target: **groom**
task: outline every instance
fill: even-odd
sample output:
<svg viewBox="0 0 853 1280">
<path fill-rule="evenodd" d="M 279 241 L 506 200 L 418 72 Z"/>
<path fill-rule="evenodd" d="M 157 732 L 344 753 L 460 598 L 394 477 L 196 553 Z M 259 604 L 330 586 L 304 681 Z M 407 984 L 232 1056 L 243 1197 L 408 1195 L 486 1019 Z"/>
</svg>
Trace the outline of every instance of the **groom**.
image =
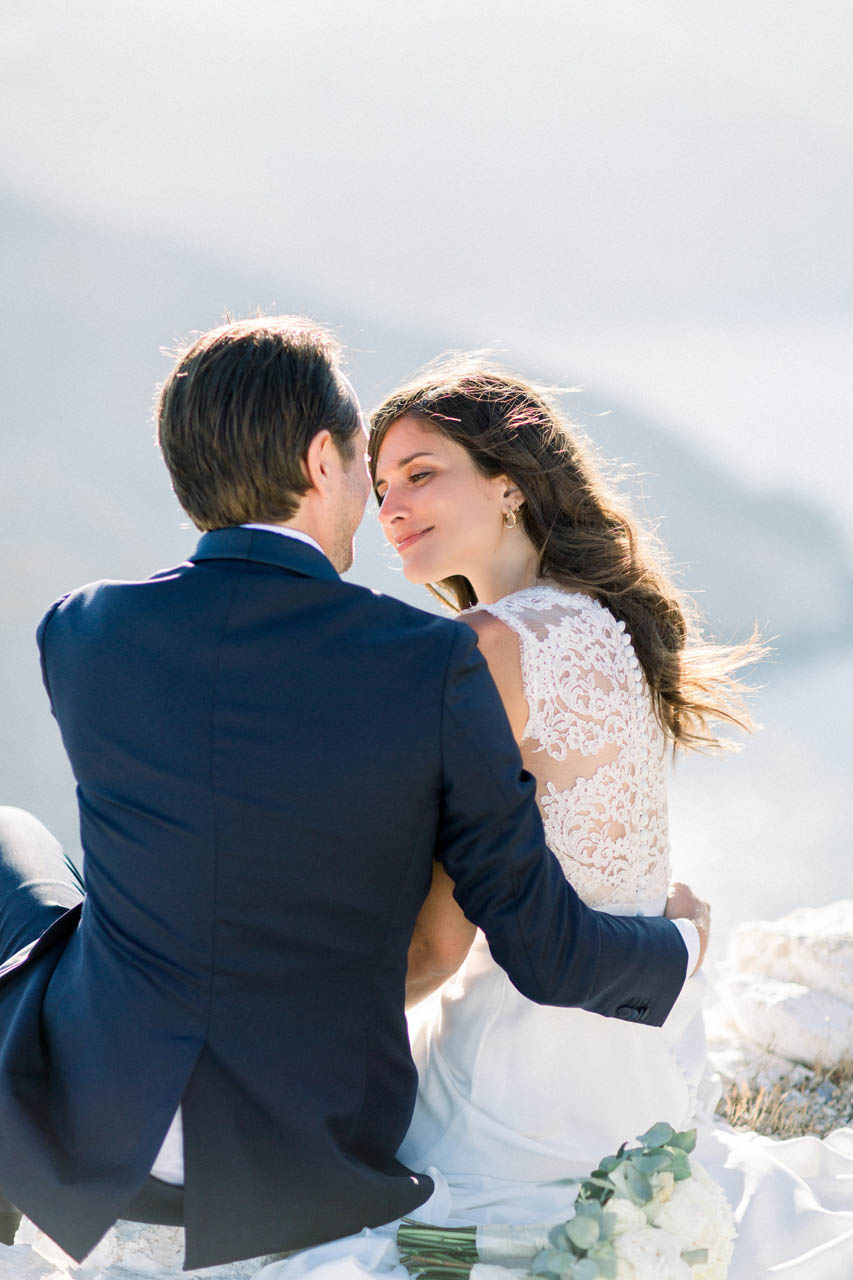
<svg viewBox="0 0 853 1280">
<path fill-rule="evenodd" d="M 404 1019 L 407 949 L 438 858 L 454 882 L 457 899 L 519 989 L 530 999 L 658 1025 L 665 1019 L 686 977 L 690 925 L 598 915 L 581 904 L 545 846 L 531 778 L 523 773 L 504 713 L 470 629 L 342 581 L 369 489 L 359 408 L 330 336 L 305 320 L 265 317 L 208 332 L 183 354 L 163 387 L 158 412 L 159 438 L 177 497 L 203 534 L 190 560 L 144 581 L 92 583 L 54 603 L 38 629 L 44 679 L 78 786 L 87 893 L 82 904 L 57 842 L 34 817 L 12 808 L 0 811 L 0 1149 L 1 1192 L 79 1260 L 118 1217 L 186 1224 L 186 1266 L 195 1268 L 309 1245 L 395 1219 L 427 1200 L 433 1184 L 394 1158 L 411 1114 L 416 1084 Z"/>
</svg>

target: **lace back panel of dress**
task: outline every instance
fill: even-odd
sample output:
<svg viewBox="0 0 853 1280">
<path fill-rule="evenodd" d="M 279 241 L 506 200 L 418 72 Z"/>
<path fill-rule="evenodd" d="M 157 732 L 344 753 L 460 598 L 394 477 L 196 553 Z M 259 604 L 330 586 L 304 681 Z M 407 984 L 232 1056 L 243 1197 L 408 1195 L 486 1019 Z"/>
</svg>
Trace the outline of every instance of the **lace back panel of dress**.
<svg viewBox="0 0 853 1280">
<path fill-rule="evenodd" d="M 519 635 L 523 685 L 530 713 L 522 746 L 526 767 L 537 777 L 537 793 L 548 842 L 574 887 L 590 906 L 630 908 L 665 894 L 670 876 L 666 797 L 667 741 L 654 715 L 645 678 L 623 624 L 595 599 L 543 583 L 483 608 L 510 627 Z"/>
</svg>

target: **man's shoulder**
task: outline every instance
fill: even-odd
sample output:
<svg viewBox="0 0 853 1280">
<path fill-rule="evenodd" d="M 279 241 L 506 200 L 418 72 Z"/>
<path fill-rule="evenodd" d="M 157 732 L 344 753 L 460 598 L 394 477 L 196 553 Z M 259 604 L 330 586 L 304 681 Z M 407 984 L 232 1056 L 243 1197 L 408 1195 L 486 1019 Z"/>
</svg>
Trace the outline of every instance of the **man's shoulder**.
<svg viewBox="0 0 853 1280">
<path fill-rule="evenodd" d="M 91 581 L 64 593 L 51 603 L 39 622 L 37 633 L 40 641 L 50 622 L 58 615 L 70 621 L 102 607 L 110 600 L 142 585 L 174 577 L 189 568 L 189 562 L 184 562 L 170 568 L 160 570 L 144 579 L 128 579 L 106 578 Z"/>
<path fill-rule="evenodd" d="M 58 615 L 69 616 L 90 603 L 102 587 L 114 584 L 109 580 L 102 580 L 88 583 L 63 594 L 51 603 L 40 620 L 37 632 L 40 642 L 49 623 Z"/>
<path fill-rule="evenodd" d="M 342 580 L 341 584 L 352 603 L 360 606 L 366 622 L 391 630 L 414 641 L 419 639 L 426 643 L 450 646 L 463 641 L 463 635 L 473 643 L 475 638 L 469 628 L 453 618 L 437 614 L 417 607 L 380 591 Z"/>
<path fill-rule="evenodd" d="M 330 608 L 353 641 L 383 650 L 389 645 L 405 645 L 409 654 L 419 653 L 444 668 L 452 654 L 460 658 L 476 646 L 476 636 L 464 622 L 421 609 L 388 594 L 342 579 L 323 582 L 323 590 L 318 593 L 318 617 Z M 135 617 L 147 617 L 151 611 L 162 620 L 164 605 L 156 603 L 163 587 L 173 607 L 195 585 L 205 599 L 210 595 L 210 583 L 199 575 L 198 582 L 191 560 L 156 572 L 143 580 L 103 578 L 83 585 L 55 600 L 37 626 L 40 646 L 49 627 L 52 634 L 79 634 L 129 625 Z M 311 626 L 311 610 L 305 611 L 303 597 L 300 616 L 303 623 Z M 183 612 L 170 607 L 167 612 L 173 621 Z M 222 591 L 213 593 L 221 603 Z"/>
</svg>

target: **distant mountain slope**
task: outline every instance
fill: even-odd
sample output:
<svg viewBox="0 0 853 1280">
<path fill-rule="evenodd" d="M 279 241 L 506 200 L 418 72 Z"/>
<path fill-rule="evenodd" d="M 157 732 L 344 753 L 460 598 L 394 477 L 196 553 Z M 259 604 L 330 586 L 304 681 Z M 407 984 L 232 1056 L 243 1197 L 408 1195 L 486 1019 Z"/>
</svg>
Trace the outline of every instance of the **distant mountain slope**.
<svg viewBox="0 0 853 1280">
<path fill-rule="evenodd" d="M 358 316 L 336 310 L 333 300 L 315 297 L 275 276 L 260 280 L 228 265 L 170 245 L 79 224 L 0 198 L 3 245 L 0 274 L 8 332 L 0 351 L 0 379 L 4 407 L 2 437 L 2 629 L 4 661 L 0 667 L 0 757 L 5 762 L 1 801 L 32 806 L 70 840 L 75 824 L 68 777 L 40 684 L 32 636 L 36 622 L 51 598 L 81 582 L 106 576 L 140 576 L 185 557 L 195 540 L 173 498 L 153 440 L 150 412 L 153 390 L 170 365 L 159 348 L 219 322 L 226 307 L 243 316 L 258 308 L 308 312 L 334 327 L 349 350 L 353 377 L 367 406 L 439 349 L 466 343 L 466 335 L 409 333 L 370 313 L 370 299 Z M 661 530 L 685 586 L 703 590 L 701 605 L 718 633 L 743 636 L 754 619 L 787 650 L 806 651 L 845 639 L 851 619 L 851 570 L 829 517 L 806 502 L 784 496 L 761 500 L 727 473 L 723 464 L 694 453 L 659 427 L 617 407 L 607 417 L 592 416 L 608 405 L 599 393 L 570 398 L 568 409 L 593 435 L 603 455 L 628 460 L 641 474 L 647 512 L 662 519 Z M 426 593 L 405 583 L 372 518 L 362 528 L 353 579 L 430 608 Z"/>
<path fill-rule="evenodd" d="M 607 403 L 599 396 L 583 396 L 575 421 L 588 428 L 602 457 L 630 463 L 623 488 L 631 496 L 633 509 L 654 527 L 669 551 L 676 582 L 694 596 L 713 633 L 727 640 L 744 634 L 754 620 L 779 650 L 791 655 L 835 643 L 850 643 L 853 618 L 853 572 L 842 533 L 830 512 L 804 496 L 755 489 L 728 470 L 724 460 L 686 446 L 681 438 L 621 405 L 605 416 L 597 416 Z M 587 416 L 594 406 L 596 417 Z"/>
</svg>

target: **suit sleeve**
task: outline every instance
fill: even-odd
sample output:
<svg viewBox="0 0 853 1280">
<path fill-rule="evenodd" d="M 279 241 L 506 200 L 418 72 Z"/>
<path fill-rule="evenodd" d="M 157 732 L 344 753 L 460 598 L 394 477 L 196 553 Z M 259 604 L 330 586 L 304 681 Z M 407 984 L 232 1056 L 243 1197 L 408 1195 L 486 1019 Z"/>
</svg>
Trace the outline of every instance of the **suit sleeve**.
<svg viewBox="0 0 853 1280">
<path fill-rule="evenodd" d="M 675 924 L 660 917 L 612 917 L 586 907 L 566 880 L 558 862 L 546 846 L 532 775 L 525 772 L 501 702 L 470 628 L 458 624 L 446 672 L 442 721 L 443 783 L 437 855 L 455 884 L 454 895 L 467 917 L 484 931 L 493 956 L 522 994 L 537 1003 L 569 1006 L 650 1025 L 662 1025 L 681 990 L 686 975 L 687 949 Z"/>
<path fill-rule="evenodd" d="M 49 624 L 58 609 L 68 597 L 66 593 L 52 604 L 39 623 L 36 634 L 36 638 L 39 652 L 42 680 L 50 703 L 51 713 L 55 715 L 48 676 L 46 652 L 46 635 Z"/>
</svg>

